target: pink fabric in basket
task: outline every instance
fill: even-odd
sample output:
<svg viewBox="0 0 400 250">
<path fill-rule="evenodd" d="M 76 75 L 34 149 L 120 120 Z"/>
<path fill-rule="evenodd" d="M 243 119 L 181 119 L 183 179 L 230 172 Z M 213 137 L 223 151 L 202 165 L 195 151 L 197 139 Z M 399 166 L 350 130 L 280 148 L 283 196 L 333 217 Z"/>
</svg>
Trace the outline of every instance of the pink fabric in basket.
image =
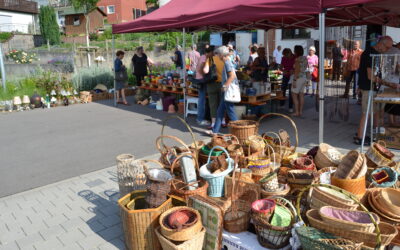
<svg viewBox="0 0 400 250">
<path fill-rule="evenodd" d="M 330 207 L 322 207 L 320 210 L 321 213 L 327 216 L 341 220 L 342 220 L 359 223 L 372 223 L 372 222 L 368 214 L 363 212 L 355 211 L 349 211 L 337 209 Z M 372 215 L 375 216 L 375 220 L 377 220 L 376 215 Z"/>
<path fill-rule="evenodd" d="M 276 204 L 275 200 L 269 199 L 261 199 L 253 202 L 251 206 L 253 211 L 259 213 L 268 214 L 266 213 L 271 213 L 274 211 Z"/>
</svg>

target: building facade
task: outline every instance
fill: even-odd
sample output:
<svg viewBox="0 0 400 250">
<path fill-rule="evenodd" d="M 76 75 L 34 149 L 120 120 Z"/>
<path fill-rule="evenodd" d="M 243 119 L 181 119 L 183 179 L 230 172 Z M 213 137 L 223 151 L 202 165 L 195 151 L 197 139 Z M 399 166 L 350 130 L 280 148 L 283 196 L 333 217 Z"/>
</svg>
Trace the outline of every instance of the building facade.
<svg viewBox="0 0 400 250">
<path fill-rule="evenodd" d="M 38 30 L 37 16 L 39 11 L 38 9 L 38 5 L 36 2 L 24 0 L 0 0 L 0 32 L 17 32 L 35 34 Z"/>
<path fill-rule="evenodd" d="M 138 18 L 146 14 L 146 0 L 100 0 L 97 5 L 97 6 L 107 14 L 107 21 L 111 24 L 127 22 Z"/>
</svg>

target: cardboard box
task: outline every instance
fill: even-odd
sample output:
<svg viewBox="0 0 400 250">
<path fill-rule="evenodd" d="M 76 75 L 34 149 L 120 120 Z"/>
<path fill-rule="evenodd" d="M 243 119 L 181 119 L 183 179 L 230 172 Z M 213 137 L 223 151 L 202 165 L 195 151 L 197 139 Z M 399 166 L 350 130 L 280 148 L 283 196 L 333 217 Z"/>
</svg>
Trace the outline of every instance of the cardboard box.
<svg viewBox="0 0 400 250">
<path fill-rule="evenodd" d="M 400 128 L 398 127 L 385 127 L 385 133 L 384 135 L 380 135 L 380 140 L 383 140 L 386 144 L 388 148 L 400 149 Z"/>
</svg>

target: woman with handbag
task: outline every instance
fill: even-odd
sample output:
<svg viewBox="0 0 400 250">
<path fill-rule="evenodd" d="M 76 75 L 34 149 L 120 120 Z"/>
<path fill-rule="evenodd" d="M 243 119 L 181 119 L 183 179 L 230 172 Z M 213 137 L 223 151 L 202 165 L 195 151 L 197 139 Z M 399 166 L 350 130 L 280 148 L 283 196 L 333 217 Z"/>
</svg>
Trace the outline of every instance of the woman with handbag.
<svg viewBox="0 0 400 250">
<path fill-rule="evenodd" d="M 294 53 L 296 57 L 294 67 L 294 75 L 292 85 L 292 95 L 295 111 L 292 115 L 297 117 L 302 116 L 302 112 L 304 104 L 304 88 L 309 78 L 308 64 L 307 59 L 304 55 L 304 50 L 302 46 L 296 45 L 294 48 Z"/>
<path fill-rule="evenodd" d="M 221 97 L 220 102 L 218 107 L 216 121 L 212 131 L 206 131 L 210 135 L 219 133 L 225 113 L 226 111 L 228 116 L 231 121 L 236 121 L 237 119 L 236 114 L 234 110 L 234 102 L 240 102 L 240 91 L 238 81 L 236 75 L 235 70 L 230 59 L 230 54 L 229 50 L 226 46 L 222 46 L 217 49 L 217 53 L 219 57 L 224 63 L 224 67 L 222 72 L 221 93 Z"/>
<path fill-rule="evenodd" d="M 126 100 L 124 89 L 127 83 L 128 78 L 127 71 L 126 67 L 123 65 L 122 60 L 124 57 L 124 52 L 122 51 L 117 51 L 116 54 L 116 58 L 114 64 L 114 68 L 116 85 L 116 89 L 115 89 L 117 97 L 117 103 L 120 104 L 129 105 L 129 104 Z M 120 100 L 120 91 L 121 92 L 122 99 L 122 103 Z"/>
<path fill-rule="evenodd" d="M 311 75 L 312 91 L 312 95 L 310 96 L 314 96 L 316 91 L 318 78 L 318 56 L 314 53 L 316 53 L 316 49 L 314 46 L 310 46 L 309 51 L 309 53 L 307 57 L 308 64 L 308 68 Z M 308 86 L 306 92 L 308 94 L 309 90 Z"/>
<path fill-rule="evenodd" d="M 144 77 L 148 75 L 148 70 L 146 69 L 150 68 L 153 63 L 151 59 L 144 53 L 144 50 L 142 46 L 141 46 L 136 49 L 136 52 L 132 58 L 132 61 L 133 71 L 136 78 L 137 86 L 141 86 L 142 80 L 144 80 Z"/>
</svg>

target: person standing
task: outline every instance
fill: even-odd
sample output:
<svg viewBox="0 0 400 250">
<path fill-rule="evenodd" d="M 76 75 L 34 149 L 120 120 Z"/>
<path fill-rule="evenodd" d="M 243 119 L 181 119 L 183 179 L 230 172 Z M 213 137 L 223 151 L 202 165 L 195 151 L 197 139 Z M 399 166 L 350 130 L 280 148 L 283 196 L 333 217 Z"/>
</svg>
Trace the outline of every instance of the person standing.
<svg viewBox="0 0 400 250">
<path fill-rule="evenodd" d="M 311 75 L 311 79 L 312 95 L 313 97 L 316 91 L 317 83 L 317 77 L 315 77 L 314 71 L 317 71 L 316 75 L 318 76 L 318 56 L 314 53 L 316 53 L 316 49 L 314 46 L 310 46 L 309 51 L 309 53 L 307 57 L 308 65 L 308 69 Z M 306 93 L 308 94 L 309 92 L 309 88 L 307 87 Z"/>
<path fill-rule="evenodd" d="M 228 44 L 228 48 L 230 53 L 230 59 L 232 64 L 235 69 L 237 69 L 239 67 L 240 63 L 240 58 L 237 51 L 235 49 L 233 44 Z"/>
<path fill-rule="evenodd" d="M 177 69 L 184 69 L 184 64 L 183 55 L 181 49 L 182 49 L 180 45 L 177 45 L 175 49 L 174 56 L 172 57 L 171 58 L 173 62 L 174 62 Z"/>
<path fill-rule="evenodd" d="M 382 79 L 376 76 L 372 76 L 373 72 L 371 67 L 373 62 L 371 55 L 378 54 L 382 54 L 386 52 L 392 48 L 393 42 L 392 38 L 388 36 L 383 36 L 376 45 L 371 47 L 367 49 L 361 54 L 359 66 L 359 79 L 358 83 L 362 96 L 362 113 L 359 124 L 357 135 L 353 138 L 356 145 L 361 145 L 364 129 L 366 114 L 368 107 L 369 92 L 371 88 L 371 83 L 374 85 L 383 83 Z M 370 137 L 366 136 L 364 145 L 370 145 L 371 141 Z M 375 124 L 378 120 L 378 112 L 375 112 L 375 118 L 374 116 Z M 374 110 L 377 110 L 377 105 L 374 105 Z M 374 91 L 377 89 L 373 85 Z"/>
<path fill-rule="evenodd" d="M 211 120 L 211 124 L 208 128 L 210 131 L 214 127 L 216 120 L 218 107 L 220 102 L 221 94 L 222 74 L 224 66 L 224 61 L 220 59 L 216 51 L 214 56 L 214 46 L 211 46 L 206 54 L 207 58 L 204 69 L 205 74 L 209 73 L 209 70 L 214 64 L 216 69 L 217 79 L 215 82 L 208 82 L 206 85 L 210 111 Z M 226 127 L 225 118 L 222 121 L 222 127 Z"/>
<path fill-rule="evenodd" d="M 342 49 L 339 42 L 336 42 L 336 48 L 335 46 L 332 50 L 332 54 L 333 68 L 332 81 L 339 81 L 340 79 L 341 73 L 341 69 L 342 61 L 344 56 L 342 52 Z"/>
<path fill-rule="evenodd" d="M 308 61 L 306 56 L 304 56 L 304 50 L 302 46 L 296 45 L 294 49 L 295 58 L 296 56 L 294 67 L 294 73 L 292 87 L 292 95 L 295 111 L 293 116 L 299 117 L 303 115 L 302 114 L 304 103 L 304 88 L 309 78 Z"/>
<path fill-rule="evenodd" d="M 256 58 L 251 66 L 252 74 L 251 72 L 252 82 L 253 88 L 255 88 L 257 92 L 257 95 L 261 94 L 265 94 L 262 92 L 262 87 L 261 87 L 266 80 L 267 82 L 268 76 L 268 71 L 269 67 L 266 56 L 266 52 L 264 47 L 259 47 L 257 50 L 258 57 Z"/>
<path fill-rule="evenodd" d="M 250 55 L 247 62 L 247 67 L 250 67 L 256 58 L 258 57 L 257 48 L 256 46 L 250 46 Z"/>
<path fill-rule="evenodd" d="M 354 82 L 353 87 L 353 99 L 356 99 L 357 77 L 357 70 L 359 69 L 360 63 L 360 59 L 363 52 L 363 51 L 360 47 L 360 42 L 358 41 L 354 41 L 353 48 L 349 53 L 348 56 L 347 60 L 346 69 L 344 75 L 346 75 L 346 82 L 345 91 L 343 97 L 346 98 L 349 96 L 350 85 L 353 79 Z"/>
<path fill-rule="evenodd" d="M 206 73 L 205 68 L 207 59 L 211 57 L 209 56 L 210 52 L 212 58 L 213 50 L 209 48 L 205 50 L 206 54 L 202 55 L 197 63 L 195 73 L 195 82 L 196 80 L 199 86 L 198 91 L 198 108 L 197 123 L 202 126 L 209 126 L 210 124 L 206 119 L 205 121 L 206 102 L 207 84 L 204 80 L 204 74 L 208 73 L 208 68 Z"/>
<path fill-rule="evenodd" d="M 197 50 L 197 46 L 198 45 L 194 44 L 190 47 L 193 49 L 189 52 L 188 51 L 189 66 L 189 70 L 193 72 L 196 72 L 198 63 L 199 63 L 200 57 L 201 57 L 199 52 Z"/>
<path fill-rule="evenodd" d="M 236 121 L 237 119 L 236 114 L 234 110 L 234 103 L 229 102 L 225 101 L 224 94 L 228 89 L 230 84 L 233 84 L 233 81 L 237 80 L 235 70 L 233 66 L 229 57 L 230 53 L 229 54 L 229 50 L 226 46 L 222 46 L 217 49 L 218 56 L 224 63 L 222 74 L 222 85 L 220 86 L 221 90 L 221 94 L 220 103 L 218 107 L 216 121 L 212 131 L 208 131 L 208 134 L 214 134 L 219 133 L 225 113 L 226 111 L 228 116 L 231 121 Z"/>
<path fill-rule="evenodd" d="M 135 75 L 136 79 L 137 86 L 141 86 L 141 84 L 144 78 L 144 76 L 148 75 L 148 73 L 147 69 L 150 68 L 153 62 L 152 61 L 144 52 L 144 50 L 142 46 L 141 46 L 137 48 L 135 53 L 133 57 L 132 58 L 133 74 Z"/>
<path fill-rule="evenodd" d="M 281 46 L 280 45 L 274 50 L 273 55 L 273 60 L 276 65 L 277 63 L 278 68 L 281 63 L 282 59 L 283 54 L 282 56 Z"/>
<path fill-rule="evenodd" d="M 129 104 L 126 100 L 124 89 L 127 83 L 128 78 L 127 77 L 126 67 L 123 65 L 122 60 L 124 58 L 124 54 L 126 54 L 122 51 L 117 51 L 116 54 L 116 58 L 114 62 L 114 70 L 116 77 L 115 76 L 116 86 L 116 90 L 115 88 L 117 99 L 117 103 L 120 104 L 129 105 Z M 120 100 L 120 91 L 121 92 L 122 99 L 122 103 Z"/>
<path fill-rule="evenodd" d="M 283 55 L 281 66 L 283 72 L 282 87 L 283 96 L 286 97 L 286 93 L 287 89 L 289 91 L 288 95 L 289 103 L 289 113 L 293 112 L 293 102 L 291 90 L 291 86 L 293 79 L 294 69 L 295 59 L 296 59 L 292 52 L 290 48 L 285 48 L 282 53 Z M 285 105 L 285 99 L 280 102 L 281 107 Z"/>
</svg>

